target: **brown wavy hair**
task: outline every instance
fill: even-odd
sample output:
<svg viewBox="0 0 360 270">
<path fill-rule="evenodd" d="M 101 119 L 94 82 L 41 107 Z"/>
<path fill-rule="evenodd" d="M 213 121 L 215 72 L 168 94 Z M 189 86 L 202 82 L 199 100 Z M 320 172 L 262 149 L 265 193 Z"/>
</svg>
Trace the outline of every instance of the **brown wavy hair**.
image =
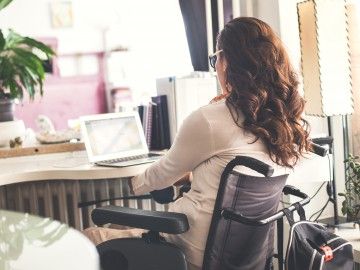
<svg viewBox="0 0 360 270">
<path fill-rule="evenodd" d="M 298 81 L 297 76 L 292 67 L 287 54 L 281 42 L 269 25 L 259 19 L 247 17 L 240 17 L 230 21 L 219 34 L 217 41 L 218 49 L 222 50 L 220 57 L 225 57 L 227 64 L 225 72 L 225 80 L 231 90 L 225 102 L 230 110 L 235 123 L 256 136 L 256 140 L 261 139 L 265 144 L 272 160 L 279 165 L 292 168 L 303 153 L 311 149 L 309 138 L 309 126 L 306 120 L 302 118 L 305 102 L 298 92 Z M 245 118 L 244 123 L 239 123 L 239 117 L 242 113 Z"/>
</svg>

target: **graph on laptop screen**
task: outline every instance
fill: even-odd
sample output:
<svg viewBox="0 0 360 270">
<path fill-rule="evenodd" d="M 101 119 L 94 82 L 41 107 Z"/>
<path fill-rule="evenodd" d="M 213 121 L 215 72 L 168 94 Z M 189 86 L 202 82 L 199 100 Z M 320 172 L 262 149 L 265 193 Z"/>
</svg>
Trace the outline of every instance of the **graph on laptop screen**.
<svg viewBox="0 0 360 270">
<path fill-rule="evenodd" d="M 89 138 L 90 145 L 93 155 L 97 155 L 112 154 L 126 151 L 130 151 L 143 149 L 140 133 L 136 121 L 134 117 L 121 117 L 123 118 L 118 118 L 95 120 L 86 121 L 85 124 Z"/>
</svg>

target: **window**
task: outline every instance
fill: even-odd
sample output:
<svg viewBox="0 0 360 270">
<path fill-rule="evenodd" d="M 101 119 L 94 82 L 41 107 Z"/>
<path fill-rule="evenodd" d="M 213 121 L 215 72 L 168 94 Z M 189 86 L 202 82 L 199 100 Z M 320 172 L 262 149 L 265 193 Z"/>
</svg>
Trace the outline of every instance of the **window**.
<svg viewBox="0 0 360 270">
<path fill-rule="evenodd" d="M 182 17 L 179 5 L 177 0 L 155 0 L 151 1 L 145 0 L 138 1 L 126 0 L 116 4 L 117 12 L 120 19 L 117 26 L 110 28 L 107 37 L 107 41 L 110 47 L 120 45 L 127 47 L 129 51 L 123 52 L 115 53 L 110 60 L 109 70 L 111 79 L 116 86 L 129 86 L 132 92 L 134 101 L 138 102 L 156 94 L 156 78 L 185 74 L 193 71 Z"/>
</svg>

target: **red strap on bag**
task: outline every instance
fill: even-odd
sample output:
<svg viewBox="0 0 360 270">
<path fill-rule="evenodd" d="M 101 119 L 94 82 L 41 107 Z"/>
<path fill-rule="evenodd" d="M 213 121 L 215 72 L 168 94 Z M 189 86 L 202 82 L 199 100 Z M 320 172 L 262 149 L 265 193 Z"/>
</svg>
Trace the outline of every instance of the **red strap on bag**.
<svg viewBox="0 0 360 270">
<path fill-rule="evenodd" d="M 324 253 L 324 257 L 325 255 L 324 261 L 327 262 L 333 259 L 333 253 L 332 249 L 328 246 L 324 245 L 325 246 L 321 246 L 320 248 Z"/>
</svg>

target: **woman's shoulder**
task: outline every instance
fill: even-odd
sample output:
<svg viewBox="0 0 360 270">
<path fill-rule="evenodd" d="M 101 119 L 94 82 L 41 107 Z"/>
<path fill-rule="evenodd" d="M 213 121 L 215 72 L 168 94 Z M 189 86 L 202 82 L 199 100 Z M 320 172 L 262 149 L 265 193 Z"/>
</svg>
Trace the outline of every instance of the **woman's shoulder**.
<svg viewBox="0 0 360 270">
<path fill-rule="evenodd" d="M 191 123 L 196 126 L 196 123 L 206 121 L 210 126 L 215 127 L 234 127 L 238 128 L 234 121 L 229 108 L 224 100 L 220 100 L 203 106 L 192 112 L 185 120 L 185 122 Z M 239 114 L 239 120 L 242 121 L 243 116 Z"/>
<path fill-rule="evenodd" d="M 199 108 L 195 110 L 186 117 L 183 122 L 183 125 L 188 126 L 195 127 L 199 127 L 201 122 L 202 124 L 207 122 L 207 125 L 211 126 L 215 122 L 222 121 L 227 118 L 231 117 L 226 105 L 224 101 L 220 101 L 213 103 L 202 106 Z"/>
<path fill-rule="evenodd" d="M 225 121 L 223 122 L 229 121 L 233 121 L 232 118 L 229 107 L 227 105 L 224 99 L 217 101 L 206 105 L 199 108 L 198 111 L 200 111 L 204 116 L 204 117 L 210 121 Z"/>
<path fill-rule="evenodd" d="M 227 106 L 225 102 L 225 100 L 218 100 L 220 101 L 216 101 L 203 106 L 199 108 L 199 112 L 200 111 L 206 115 L 208 115 L 214 113 L 214 114 L 223 112 L 227 112 L 228 110 Z"/>
</svg>

